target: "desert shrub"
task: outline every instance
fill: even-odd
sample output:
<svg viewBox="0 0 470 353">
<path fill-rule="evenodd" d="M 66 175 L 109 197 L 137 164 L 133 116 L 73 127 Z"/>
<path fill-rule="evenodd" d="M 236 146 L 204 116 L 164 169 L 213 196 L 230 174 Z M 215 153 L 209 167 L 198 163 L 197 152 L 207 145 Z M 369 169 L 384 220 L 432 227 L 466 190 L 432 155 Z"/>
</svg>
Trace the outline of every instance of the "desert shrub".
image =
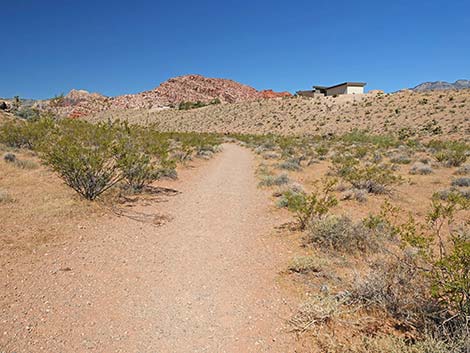
<svg viewBox="0 0 470 353">
<path fill-rule="evenodd" d="M 444 165 L 448 167 L 458 167 L 464 163 L 467 159 L 467 154 L 470 149 L 469 146 L 464 143 L 451 141 L 438 141 L 437 140 L 429 142 L 428 147 L 434 151 L 434 156 L 436 160 L 440 162 Z"/>
<path fill-rule="evenodd" d="M 470 232 L 466 226 L 465 221 L 461 224 L 456 223 L 456 214 L 462 211 L 466 212 L 470 207 L 470 202 L 457 193 L 450 193 L 444 201 L 435 195 L 424 224 L 418 222 L 410 215 L 408 221 L 402 224 L 394 225 L 390 222 L 394 235 L 402 242 L 402 246 L 413 256 L 403 256 L 375 276 L 375 281 L 381 283 L 389 278 L 394 287 L 387 283 L 376 286 L 380 290 L 375 290 L 373 295 L 362 295 L 362 297 L 376 302 L 383 296 L 387 311 L 397 319 L 407 322 L 422 332 L 432 332 L 447 339 L 460 335 L 468 325 L 470 314 Z M 374 288 L 374 284 L 370 281 L 364 286 L 364 290 Z M 407 294 L 407 288 L 411 288 L 412 293 Z M 444 229 L 448 230 L 448 234 L 444 236 Z M 406 288 L 399 288 L 398 283 L 401 287 L 406 284 Z M 408 277 L 400 280 L 404 274 Z M 385 295 L 382 288 L 386 289 Z M 405 303 L 399 302 L 406 299 Z"/>
<path fill-rule="evenodd" d="M 116 152 L 116 162 L 118 167 L 121 172 L 123 177 L 132 191 L 137 192 L 141 191 L 145 186 L 158 179 L 160 176 L 157 164 L 150 155 L 144 152 L 142 147 L 134 140 L 127 138 L 123 138 L 120 142 L 118 150 Z"/>
<path fill-rule="evenodd" d="M 467 165 L 462 165 L 455 173 L 455 174 L 460 175 L 470 175 L 470 164 L 465 164 Z"/>
<path fill-rule="evenodd" d="M 470 190 L 464 189 L 460 189 L 452 187 L 450 189 L 442 190 L 435 193 L 435 196 L 439 199 L 445 201 L 451 199 L 457 195 L 465 199 L 470 200 Z"/>
<path fill-rule="evenodd" d="M 33 120 L 38 119 L 40 118 L 40 114 L 39 110 L 29 107 L 22 107 L 22 108 L 15 110 L 14 113 L 17 117 L 27 120 Z"/>
<path fill-rule="evenodd" d="M 11 153 L 6 153 L 4 156 L 4 160 L 8 163 L 12 163 L 16 162 L 17 158 L 15 154 Z"/>
<path fill-rule="evenodd" d="M 262 153 L 264 154 L 262 155 L 264 159 L 278 159 L 280 157 L 278 153 L 274 152 L 264 152 L 266 153 Z"/>
<path fill-rule="evenodd" d="M 332 169 L 335 174 L 341 177 L 348 182 L 355 188 L 365 190 L 370 193 L 379 194 L 389 193 L 391 186 L 400 182 L 401 178 L 393 173 L 392 167 L 387 164 L 380 164 L 370 163 L 362 164 L 356 159 L 346 155 L 346 156 L 343 155 L 333 159 L 333 165 Z"/>
<path fill-rule="evenodd" d="M 390 159 L 391 162 L 397 164 L 409 164 L 411 163 L 411 159 L 409 156 L 402 154 L 394 154 L 396 155 L 392 155 Z"/>
<path fill-rule="evenodd" d="M 409 173 L 413 175 L 428 175 L 433 173 L 433 170 L 431 166 L 423 163 L 421 162 L 415 162 L 411 167 Z"/>
<path fill-rule="evenodd" d="M 47 143 L 41 153 L 43 159 L 65 182 L 69 186 L 86 199 L 93 200 L 118 182 L 123 179 L 116 157 L 116 141 L 113 127 L 106 124 L 100 124 L 93 126 L 77 121 L 69 121 L 62 131 Z"/>
<path fill-rule="evenodd" d="M 22 169 L 26 169 L 31 170 L 29 169 L 34 169 L 38 168 L 38 164 L 36 162 L 29 160 L 21 160 L 17 159 L 14 163 L 15 166 Z"/>
<path fill-rule="evenodd" d="M 8 203 L 13 201 L 13 199 L 9 193 L 7 191 L 3 190 L 0 189 L 0 204 Z"/>
<path fill-rule="evenodd" d="M 379 308 L 385 311 L 402 325 L 410 329 L 410 325 L 425 330 L 425 323 L 429 321 L 440 312 L 437 302 L 430 300 L 429 281 L 427 277 L 411 262 L 405 259 L 391 259 L 378 261 L 372 265 L 372 269 L 369 275 L 364 278 L 357 280 L 351 292 L 351 300 L 360 302 L 372 308 Z"/>
<path fill-rule="evenodd" d="M 355 130 L 342 136 L 341 140 L 349 144 L 370 144 L 374 145 L 378 147 L 386 148 L 398 146 L 399 142 L 394 136 L 384 134 L 380 135 L 372 135 L 365 131 Z"/>
<path fill-rule="evenodd" d="M 187 101 L 189 102 L 182 102 L 178 105 L 178 109 L 181 110 L 187 110 L 199 108 L 204 107 L 210 105 L 214 105 L 221 104 L 221 102 L 219 98 L 215 98 L 209 102 L 200 102 L 202 101 L 193 102 Z"/>
<path fill-rule="evenodd" d="M 297 256 L 293 258 L 288 267 L 288 270 L 292 272 L 301 273 L 317 272 L 321 272 L 325 264 L 323 260 L 313 256 Z"/>
<path fill-rule="evenodd" d="M 446 166 L 449 167 L 457 167 L 464 163 L 467 159 L 467 157 L 463 151 L 457 150 L 445 150 L 447 151 L 442 151 L 438 152 L 435 154 L 435 158 Z"/>
<path fill-rule="evenodd" d="M 326 249 L 331 249 L 342 252 L 349 252 L 354 253 L 359 251 L 364 252 L 377 249 L 379 244 L 379 236 L 369 228 L 362 222 L 355 223 L 348 216 L 331 216 L 323 219 L 317 220 L 311 223 L 305 238 L 308 244 L 315 244 Z"/>
<path fill-rule="evenodd" d="M 463 187 L 469 187 L 470 185 L 470 177 L 463 177 L 459 178 L 452 180 L 452 186 Z"/>
<path fill-rule="evenodd" d="M 301 169 L 300 160 L 297 158 L 289 158 L 289 159 L 279 164 L 279 168 L 291 171 L 297 171 Z"/>
<path fill-rule="evenodd" d="M 26 169 L 34 169 L 38 168 L 38 164 L 36 162 L 29 160 L 21 160 L 17 158 L 15 154 L 12 153 L 8 153 L 4 155 L 4 160 L 8 163 L 10 163 L 19 168 Z"/>
<path fill-rule="evenodd" d="M 53 131 L 56 125 L 52 119 L 46 118 L 42 118 L 42 119 L 24 122 L 25 121 L 9 121 L 1 125 L 0 126 L 0 142 L 10 147 L 17 148 L 21 148 L 36 149 L 40 147 L 41 143 L 45 141 L 47 136 Z"/>
<path fill-rule="evenodd" d="M 290 183 L 292 184 L 285 185 L 285 187 L 275 192 L 273 196 L 278 197 L 280 197 L 279 198 L 276 204 L 278 208 L 287 208 L 288 206 L 288 200 L 293 197 L 292 196 L 292 195 L 299 194 L 305 194 L 304 188 L 300 184 L 296 183 Z"/>
<path fill-rule="evenodd" d="M 353 188 L 348 190 L 347 190 L 343 193 L 342 198 L 342 200 L 355 200 L 362 203 L 367 201 L 367 191 L 362 189 L 357 189 Z"/>
<path fill-rule="evenodd" d="M 309 194 L 305 193 L 290 193 L 285 195 L 287 202 L 287 206 L 289 210 L 295 213 L 300 230 L 304 230 L 309 223 L 317 219 L 320 219 L 326 215 L 332 207 L 336 206 L 338 201 L 332 193 L 335 185 L 337 184 L 336 180 L 327 180 L 320 191 L 316 190 Z"/>
<path fill-rule="evenodd" d="M 470 230 L 466 229 L 460 229 L 451 234 L 451 249 L 447 251 L 433 264 L 433 268 L 430 276 L 432 283 L 431 288 L 433 296 L 446 306 L 449 311 L 458 315 L 463 323 L 467 323 L 470 318 Z"/>
<path fill-rule="evenodd" d="M 161 167 L 157 170 L 158 179 L 163 178 L 173 179 L 173 180 L 178 178 L 178 175 L 173 163 L 170 161 L 166 162 L 162 165 L 165 165 Z"/>
<path fill-rule="evenodd" d="M 277 176 L 268 175 L 264 175 L 259 183 L 259 186 L 268 186 L 266 187 L 274 186 L 278 186 L 288 184 L 290 180 L 287 174 L 281 174 Z"/>
<path fill-rule="evenodd" d="M 326 296 L 316 296 L 311 298 L 306 302 L 301 305 L 296 313 L 289 321 L 290 324 L 295 332 L 303 332 L 312 329 L 319 325 L 324 324 L 329 322 L 341 314 L 343 301 L 343 299 L 328 295 Z"/>
<path fill-rule="evenodd" d="M 346 346 L 343 344 L 333 348 L 330 343 L 328 353 L 467 353 L 468 341 L 463 338 L 459 338 L 452 341 L 448 341 L 436 338 L 429 335 L 419 339 L 420 340 L 412 340 L 390 335 L 379 335 L 375 336 L 364 336 L 360 343 Z"/>
</svg>

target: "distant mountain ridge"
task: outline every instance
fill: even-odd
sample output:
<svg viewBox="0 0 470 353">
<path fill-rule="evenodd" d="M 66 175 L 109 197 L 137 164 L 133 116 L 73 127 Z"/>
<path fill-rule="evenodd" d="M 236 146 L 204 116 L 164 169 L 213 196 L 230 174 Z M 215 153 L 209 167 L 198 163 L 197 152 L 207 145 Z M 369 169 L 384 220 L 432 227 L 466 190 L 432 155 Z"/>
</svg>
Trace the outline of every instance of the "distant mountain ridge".
<svg viewBox="0 0 470 353">
<path fill-rule="evenodd" d="M 470 88 L 470 80 L 461 79 L 454 82 L 455 83 L 450 83 L 445 81 L 441 81 L 429 82 L 422 83 L 411 89 L 414 91 L 419 92 L 441 90 L 456 90 Z"/>
</svg>

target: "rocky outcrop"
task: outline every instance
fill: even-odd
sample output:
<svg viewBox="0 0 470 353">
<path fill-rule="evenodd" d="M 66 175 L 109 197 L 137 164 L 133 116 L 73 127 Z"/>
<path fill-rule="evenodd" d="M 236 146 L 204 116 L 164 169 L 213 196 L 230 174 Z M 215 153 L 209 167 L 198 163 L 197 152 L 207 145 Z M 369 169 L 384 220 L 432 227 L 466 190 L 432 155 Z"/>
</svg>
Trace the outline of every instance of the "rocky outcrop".
<svg viewBox="0 0 470 353">
<path fill-rule="evenodd" d="M 97 93 L 90 93 L 84 90 L 72 90 L 65 96 L 52 99 L 37 105 L 41 109 L 48 109 L 59 115 L 75 118 L 98 113 L 104 110 L 151 109 L 158 109 L 170 107 L 176 107 L 182 102 L 199 102 L 208 103 L 217 99 L 222 103 L 235 103 L 260 99 L 265 99 L 292 96 L 287 92 L 275 92 L 271 90 L 259 91 L 251 87 L 229 79 L 209 78 L 199 75 L 187 75 L 169 79 L 154 89 L 135 94 L 130 94 L 113 97 L 107 97 Z"/>
<path fill-rule="evenodd" d="M 115 98 L 111 104 L 111 108 L 120 109 L 151 108 L 169 106 L 175 106 L 182 102 L 202 102 L 207 103 L 218 98 L 221 102 L 233 103 L 256 99 L 260 97 L 259 91 L 253 88 L 228 79 L 209 78 L 199 75 L 187 75 L 169 79 L 153 90 L 147 91 L 133 95 L 126 95 Z"/>
<path fill-rule="evenodd" d="M 271 89 L 267 89 L 269 90 L 263 90 L 259 92 L 261 96 L 261 98 L 265 99 L 278 98 L 287 97 L 291 97 L 292 95 L 291 93 L 284 91 L 286 92 L 275 92 Z"/>
</svg>

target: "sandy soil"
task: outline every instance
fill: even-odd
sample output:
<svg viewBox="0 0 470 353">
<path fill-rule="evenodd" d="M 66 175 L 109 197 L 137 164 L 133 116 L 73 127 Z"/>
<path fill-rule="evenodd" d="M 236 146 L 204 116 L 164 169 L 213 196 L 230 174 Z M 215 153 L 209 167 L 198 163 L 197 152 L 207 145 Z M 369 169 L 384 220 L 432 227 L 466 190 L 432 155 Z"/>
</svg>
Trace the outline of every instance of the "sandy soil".
<svg viewBox="0 0 470 353">
<path fill-rule="evenodd" d="M 293 336 L 287 333 L 286 321 L 293 308 L 278 280 L 278 273 L 286 267 L 286 243 L 273 233 L 273 227 L 286 221 L 271 209 L 269 195 L 256 187 L 253 155 L 247 150 L 234 145 L 224 145 L 224 151 L 198 168 L 183 170 L 178 181 L 166 185 L 178 190 L 178 194 L 163 192 L 143 201 L 121 205 L 121 217 L 108 212 L 98 223 L 91 219 L 78 225 L 72 241 L 39 250 L 32 256 L 1 262 L 0 277 L 2 288 L 0 295 L 0 352 L 293 352 Z M 156 225 L 163 219 L 169 219 L 164 225 Z"/>
</svg>

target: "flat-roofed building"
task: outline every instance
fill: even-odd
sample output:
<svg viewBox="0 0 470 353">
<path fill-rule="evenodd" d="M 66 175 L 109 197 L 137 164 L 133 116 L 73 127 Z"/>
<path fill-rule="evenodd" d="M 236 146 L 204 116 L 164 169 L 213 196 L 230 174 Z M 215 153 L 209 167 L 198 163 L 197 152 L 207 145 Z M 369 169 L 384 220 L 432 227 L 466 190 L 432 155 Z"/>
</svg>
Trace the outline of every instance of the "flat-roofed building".
<svg viewBox="0 0 470 353">
<path fill-rule="evenodd" d="M 313 90 L 302 91 L 298 91 L 297 94 L 301 96 L 313 97 L 318 95 L 329 96 L 349 94 L 364 94 L 364 87 L 367 83 L 359 82 L 346 82 L 332 86 L 313 86 Z"/>
</svg>

